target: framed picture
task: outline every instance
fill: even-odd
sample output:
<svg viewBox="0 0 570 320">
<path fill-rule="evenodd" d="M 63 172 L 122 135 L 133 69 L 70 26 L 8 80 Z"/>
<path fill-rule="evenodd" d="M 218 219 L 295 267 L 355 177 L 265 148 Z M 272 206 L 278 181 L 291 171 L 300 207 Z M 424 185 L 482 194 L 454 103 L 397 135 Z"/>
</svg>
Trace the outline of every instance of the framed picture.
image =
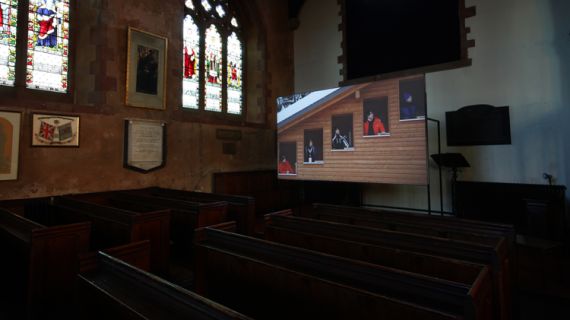
<svg viewBox="0 0 570 320">
<path fill-rule="evenodd" d="M 136 171 L 146 173 L 164 167 L 166 162 L 166 123 L 161 121 L 127 119 L 125 122 L 124 161 L 124 167 Z"/>
<path fill-rule="evenodd" d="M 79 147 L 79 116 L 56 115 L 48 114 L 32 114 L 32 146 L 53 147 Z"/>
<path fill-rule="evenodd" d="M 21 119 L 21 113 L 17 112 L 0 111 L 0 180 L 16 180 L 18 172 L 19 150 Z"/>
<path fill-rule="evenodd" d="M 168 42 L 167 38 L 152 34 L 144 31 L 129 27 L 128 32 L 127 82 L 126 85 L 126 105 L 136 107 L 141 107 L 161 110 L 165 109 L 166 91 L 166 68 L 167 50 Z"/>
</svg>

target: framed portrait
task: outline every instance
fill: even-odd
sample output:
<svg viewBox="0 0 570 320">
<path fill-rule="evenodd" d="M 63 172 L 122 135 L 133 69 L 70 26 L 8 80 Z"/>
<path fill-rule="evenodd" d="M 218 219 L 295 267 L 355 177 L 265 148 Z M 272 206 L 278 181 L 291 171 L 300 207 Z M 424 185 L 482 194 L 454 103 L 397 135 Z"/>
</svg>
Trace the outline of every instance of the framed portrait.
<svg viewBox="0 0 570 320">
<path fill-rule="evenodd" d="M 363 137 L 385 137 L 390 136 L 388 104 L 388 97 L 365 99 L 363 103 Z"/>
<path fill-rule="evenodd" d="M 50 114 L 32 114 L 32 146 L 41 147 L 79 147 L 79 142 L 80 120 L 79 116 L 56 115 Z"/>
<path fill-rule="evenodd" d="M 0 180 L 16 180 L 18 173 L 19 149 L 21 122 L 21 113 L 17 112 L 0 111 Z"/>
<path fill-rule="evenodd" d="M 147 120 L 126 119 L 124 124 L 125 128 L 124 145 L 124 167 L 136 171 L 144 173 L 159 169 L 165 166 L 166 162 L 166 123 L 161 121 Z"/>
<path fill-rule="evenodd" d="M 168 42 L 167 38 L 143 31 L 135 28 L 129 27 L 128 32 L 127 82 L 126 85 L 126 106 L 141 107 L 160 110 L 165 110 L 166 94 L 166 67 Z"/>
</svg>

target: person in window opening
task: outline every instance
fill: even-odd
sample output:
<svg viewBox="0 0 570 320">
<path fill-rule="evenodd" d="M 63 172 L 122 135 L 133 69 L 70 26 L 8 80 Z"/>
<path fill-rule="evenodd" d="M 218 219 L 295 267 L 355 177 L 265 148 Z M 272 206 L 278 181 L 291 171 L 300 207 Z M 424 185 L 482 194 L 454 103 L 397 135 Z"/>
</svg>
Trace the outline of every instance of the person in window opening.
<svg viewBox="0 0 570 320">
<path fill-rule="evenodd" d="M 419 116 L 416 113 L 417 109 L 416 105 L 414 103 L 412 94 L 408 92 L 404 92 L 403 97 L 404 104 L 402 105 L 400 110 L 401 114 L 401 119 L 413 119 Z"/>
<path fill-rule="evenodd" d="M 335 128 L 335 133 L 332 139 L 332 145 L 333 149 L 346 149 L 350 148 L 350 144 L 348 141 L 347 137 L 342 135 L 339 128 Z"/>
<path fill-rule="evenodd" d="M 5 5 L 6 4 L 0 3 L 0 31 L 3 31 L 3 27 L 4 21 L 3 22 L 4 16 L 4 6 L 7 6 Z"/>
<path fill-rule="evenodd" d="M 39 28 L 37 38 L 37 46 L 44 47 L 50 47 L 52 48 L 57 46 L 57 24 L 58 26 L 57 9 L 54 0 L 39 0 L 39 6 L 36 12 Z"/>
<path fill-rule="evenodd" d="M 295 172 L 293 169 L 291 165 L 286 158 L 285 154 L 284 156 L 283 154 L 281 157 L 281 160 L 278 165 L 278 173 L 281 174 L 294 174 Z"/>
<path fill-rule="evenodd" d="M 363 134 L 366 136 L 370 136 L 377 135 L 380 133 L 386 133 L 386 131 L 383 123 L 379 117 L 374 115 L 373 111 L 369 111 L 367 117 L 368 118 L 364 121 L 363 130 Z"/>
<path fill-rule="evenodd" d="M 316 147 L 314 146 L 313 141 L 312 139 L 309 140 L 309 144 L 306 148 L 306 152 L 307 162 L 315 162 L 316 151 Z"/>
</svg>

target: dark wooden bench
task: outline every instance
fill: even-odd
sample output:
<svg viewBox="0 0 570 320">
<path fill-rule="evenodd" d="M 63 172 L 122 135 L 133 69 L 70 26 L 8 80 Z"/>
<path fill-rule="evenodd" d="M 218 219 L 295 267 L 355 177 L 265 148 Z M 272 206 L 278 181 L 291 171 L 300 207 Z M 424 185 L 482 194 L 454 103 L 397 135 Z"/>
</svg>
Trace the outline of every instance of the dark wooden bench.
<svg viewBox="0 0 570 320">
<path fill-rule="evenodd" d="M 143 241 L 135 242 L 99 251 L 83 254 L 79 256 L 79 273 L 86 273 L 97 269 L 99 256 L 99 252 L 101 252 L 120 260 L 132 266 L 145 271 L 150 272 L 150 242 L 148 239 Z"/>
<path fill-rule="evenodd" d="M 369 319 L 381 317 L 387 319 L 488 319 L 492 314 L 492 308 L 489 303 L 492 290 L 490 282 L 482 280 L 471 286 L 354 260 L 339 257 L 213 229 L 207 229 L 205 239 L 197 245 L 200 256 L 198 261 L 204 274 L 198 276 L 202 282 L 198 283 L 198 290 L 205 292 L 207 296 L 254 317 L 282 319 L 288 318 L 313 317 L 341 319 Z"/>
<path fill-rule="evenodd" d="M 228 214 L 229 218 L 237 223 L 238 232 L 250 235 L 253 234 L 256 210 L 255 199 L 249 196 L 244 196 L 223 194 L 188 191 L 155 187 L 131 191 L 135 192 L 160 197 L 196 202 L 201 202 L 224 201 L 228 203 Z"/>
<path fill-rule="evenodd" d="M 510 284 L 510 271 L 505 238 L 499 240 L 495 245 L 490 245 L 432 237 L 420 234 L 406 233 L 376 228 L 352 225 L 297 217 L 294 224 L 295 229 L 300 232 L 311 233 L 317 233 L 323 236 L 387 247 L 471 262 L 490 266 L 493 282 L 494 295 L 500 299 L 500 310 L 496 310 L 496 316 L 507 320 L 510 316 L 511 299 Z"/>
<path fill-rule="evenodd" d="M 168 282 L 103 253 L 99 253 L 97 269 L 79 275 L 77 283 L 79 313 L 80 319 L 177 319 L 250 319 L 224 306 L 223 306 Z"/>
<path fill-rule="evenodd" d="M 105 249 L 143 240 L 149 240 L 151 247 L 151 271 L 161 274 L 167 274 L 169 267 L 170 245 L 170 210 L 148 210 L 135 211 L 122 209 L 112 205 L 86 201 L 67 196 L 53 198 L 50 208 L 52 218 L 61 221 L 92 221 L 92 251 Z"/>
<path fill-rule="evenodd" d="M 360 260 L 393 268 L 465 284 L 472 285 L 479 281 L 490 281 L 490 279 L 479 279 L 483 277 L 491 277 L 488 268 L 484 265 L 445 257 L 437 256 L 368 243 L 338 238 L 328 235 L 321 235 L 316 227 L 309 232 L 304 228 L 297 228 L 297 224 L 302 225 L 305 220 L 294 216 L 270 215 L 264 234 L 266 240 L 272 241 L 303 248 L 344 257 L 356 260 Z"/>
<path fill-rule="evenodd" d="M 1 299 L 0 303 L 7 312 L 17 318 L 17 314 L 25 310 L 30 318 L 42 317 L 57 314 L 61 308 L 65 309 L 66 305 L 72 297 L 74 280 L 77 273 L 78 254 L 87 252 L 89 247 L 90 223 L 86 222 L 51 227 L 42 225 L 3 209 L 0 209 L 0 250 L 3 256 L 0 266 L 0 275 L 2 279 L 0 289 Z"/>
<path fill-rule="evenodd" d="M 170 210 L 171 214 L 170 232 L 174 253 L 179 253 L 186 254 L 191 253 L 195 229 L 228 221 L 227 210 L 229 205 L 224 201 L 207 201 L 201 202 L 176 199 L 149 195 L 135 191 L 116 191 L 111 192 L 76 195 L 72 198 L 126 210 L 139 212 L 163 210 Z"/>
<path fill-rule="evenodd" d="M 426 234 L 432 236 L 493 245 L 498 239 L 504 237 L 507 241 L 511 260 L 516 238 L 514 227 L 510 225 L 463 219 L 399 211 L 335 205 L 317 203 L 310 206 L 310 210 L 302 210 L 300 215 L 305 217 L 350 224 L 361 225 L 405 232 Z"/>
</svg>

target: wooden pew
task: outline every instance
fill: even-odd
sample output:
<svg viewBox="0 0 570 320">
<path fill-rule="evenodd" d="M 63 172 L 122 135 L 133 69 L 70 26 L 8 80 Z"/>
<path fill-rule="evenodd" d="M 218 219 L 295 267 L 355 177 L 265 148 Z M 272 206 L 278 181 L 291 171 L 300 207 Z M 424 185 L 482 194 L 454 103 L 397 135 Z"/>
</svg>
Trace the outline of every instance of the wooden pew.
<svg viewBox="0 0 570 320">
<path fill-rule="evenodd" d="M 76 195 L 72 198 L 126 210 L 141 212 L 147 211 L 170 210 L 171 214 L 170 235 L 173 242 L 173 250 L 179 253 L 187 254 L 191 253 L 195 229 L 228 221 L 227 211 L 228 207 L 227 202 L 223 201 L 194 202 L 177 199 L 173 199 L 142 194 L 134 191 L 116 191 L 111 192 Z"/>
<path fill-rule="evenodd" d="M 144 240 L 150 240 L 151 250 L 151 271 L 161 274 L 167 274 L 169 267 L 170 245 L 170 210 L 149 210 L 133 211 L 93 202 L 89 202 L 66 196 L 54 198 L 51 207 L 52 212 L 51 216 L 62 221 L 91 221 L 93 233 L 92 242 L 92 248 L 96 250 L 108 248 Z"/>
<path fill-rule="evenodd" d="M 134 190 L 130 190 L 127 192 L 134 192 L 161 197 L 188 201 L 199 202 L 224 201 L 228 203 L 228 215 L 230 219 L 237 222 L 238 232 L 250 235 L 254 233 L 255 217 L 256 211 L 255 198 L 248 196 L 244 196 L 223 194 L 188 191 L 154 187 L 152 188 Z"/>
<path fill-rule="evenodd" d="M 334 256 L 213 229 L 206 229 L 206 239 L 197 245 L 201 258 L 197 260 L 205 274 L 196 276 L 202 281 L 198 285 L 199 292 L 205 292 L 207 296 L 256 318 L 293 319 L 298 318 L 369 319 L 381 317 L 387 319 L 488 319 L 493 312 L 490 305 L 491 283 L 483 279 L 472 287 L 462 284 L 367 263 Z"/>
<path fill-rule="evenodd" d="M 282 225 L 289 222 L 298 231 L 327 237 L 359 242 L 415 252 L 466 261 L 490 266 L 493 280 L 494 295 L 500 299 L 500 310 L 495 310 L 496 316 L 502 319 L 507 319 L 511 316 L 510 309 L 511 304 L 510 287 L 510 271 L 505 239 L 500 239 L 495 246 L 427 236 L 418 234 L 405 233 L 375 228 L 351 225 L 319 220 L 296 217 L 290 217 L 287 222 L 283 217 L 271 217 L 275 220 L 281 220 Z"/>
<path fill-rule="evenodd" d="M 431 255 L 420 252 L 416 252 L 351 240 L 347 240 L 320 234 L 318 228 L 313 229 L 310 233 L 306 229 L 298 231 L 297 224 L 303 224 L 303 220 L 297 217 L 280 215 L 270 215 L 268 220 L 264 235 L 266 240 L 331 254 L 356 260 L 360 260 L 393 268 L 469 285 L 481 281 L 480 277 L 490 277 L 490 272 L 485 265 L 444 257 Z"/>
<path fill-rule="evenodd" d="M 250 319 L 245 316 L 196 294 L 188 291 L 112 257 L 104 253 L 100 253 L 98 257 L 98 266 L 95 270 L 79 275 L 77 283 L 78 293 L 78 302 L 81 319 L 173 319 Z"/>
<path fill-rule="evenodd" d="M 28 318 L 40 318 L 55 314 L 66 308 L 72 296 L 74 279 L 77 272 L 77 255 L 88 251 L 90 231 L 90 222 L 85 222 L 51 227 L 42 225 L 3 209 L 0 209 L 0 250 L 3 256 L 0 266 L 0 275 L 2 279 L 0 289 L 2 307 L 16 318 L 18 313 L 25 310 Z"/>
<path fill-rule="evenodd" d="M 311 218 L 336 222 L 382 228 L 397 231 L 426 234 L 432 236 L 479 243 L 490 244 L 496 243 L 497 239 L 502 237 L 506 238 L 510 254 L 514 253 L 514 246 L 516 239 L 516 234 L 513 226 L 509 225 L 462 219 L 451 217 L 445 217 L 400 211 L 345 206 L 314 203 L 309 210 L 301 210 L 301 216 Z"/>
<path fill-rule="evenodd" d="M 143 241 L 135 242 L 95 252 L 90 252 L 79 256 L 79 273 L 83 274 L 97 269 L 98 263 L 99 252 L 102 252 L 132 266 L 144 271 L 150 272 L 150 249 L 151 251 L 150 241 L 146 240 Z"/>
</svg>

